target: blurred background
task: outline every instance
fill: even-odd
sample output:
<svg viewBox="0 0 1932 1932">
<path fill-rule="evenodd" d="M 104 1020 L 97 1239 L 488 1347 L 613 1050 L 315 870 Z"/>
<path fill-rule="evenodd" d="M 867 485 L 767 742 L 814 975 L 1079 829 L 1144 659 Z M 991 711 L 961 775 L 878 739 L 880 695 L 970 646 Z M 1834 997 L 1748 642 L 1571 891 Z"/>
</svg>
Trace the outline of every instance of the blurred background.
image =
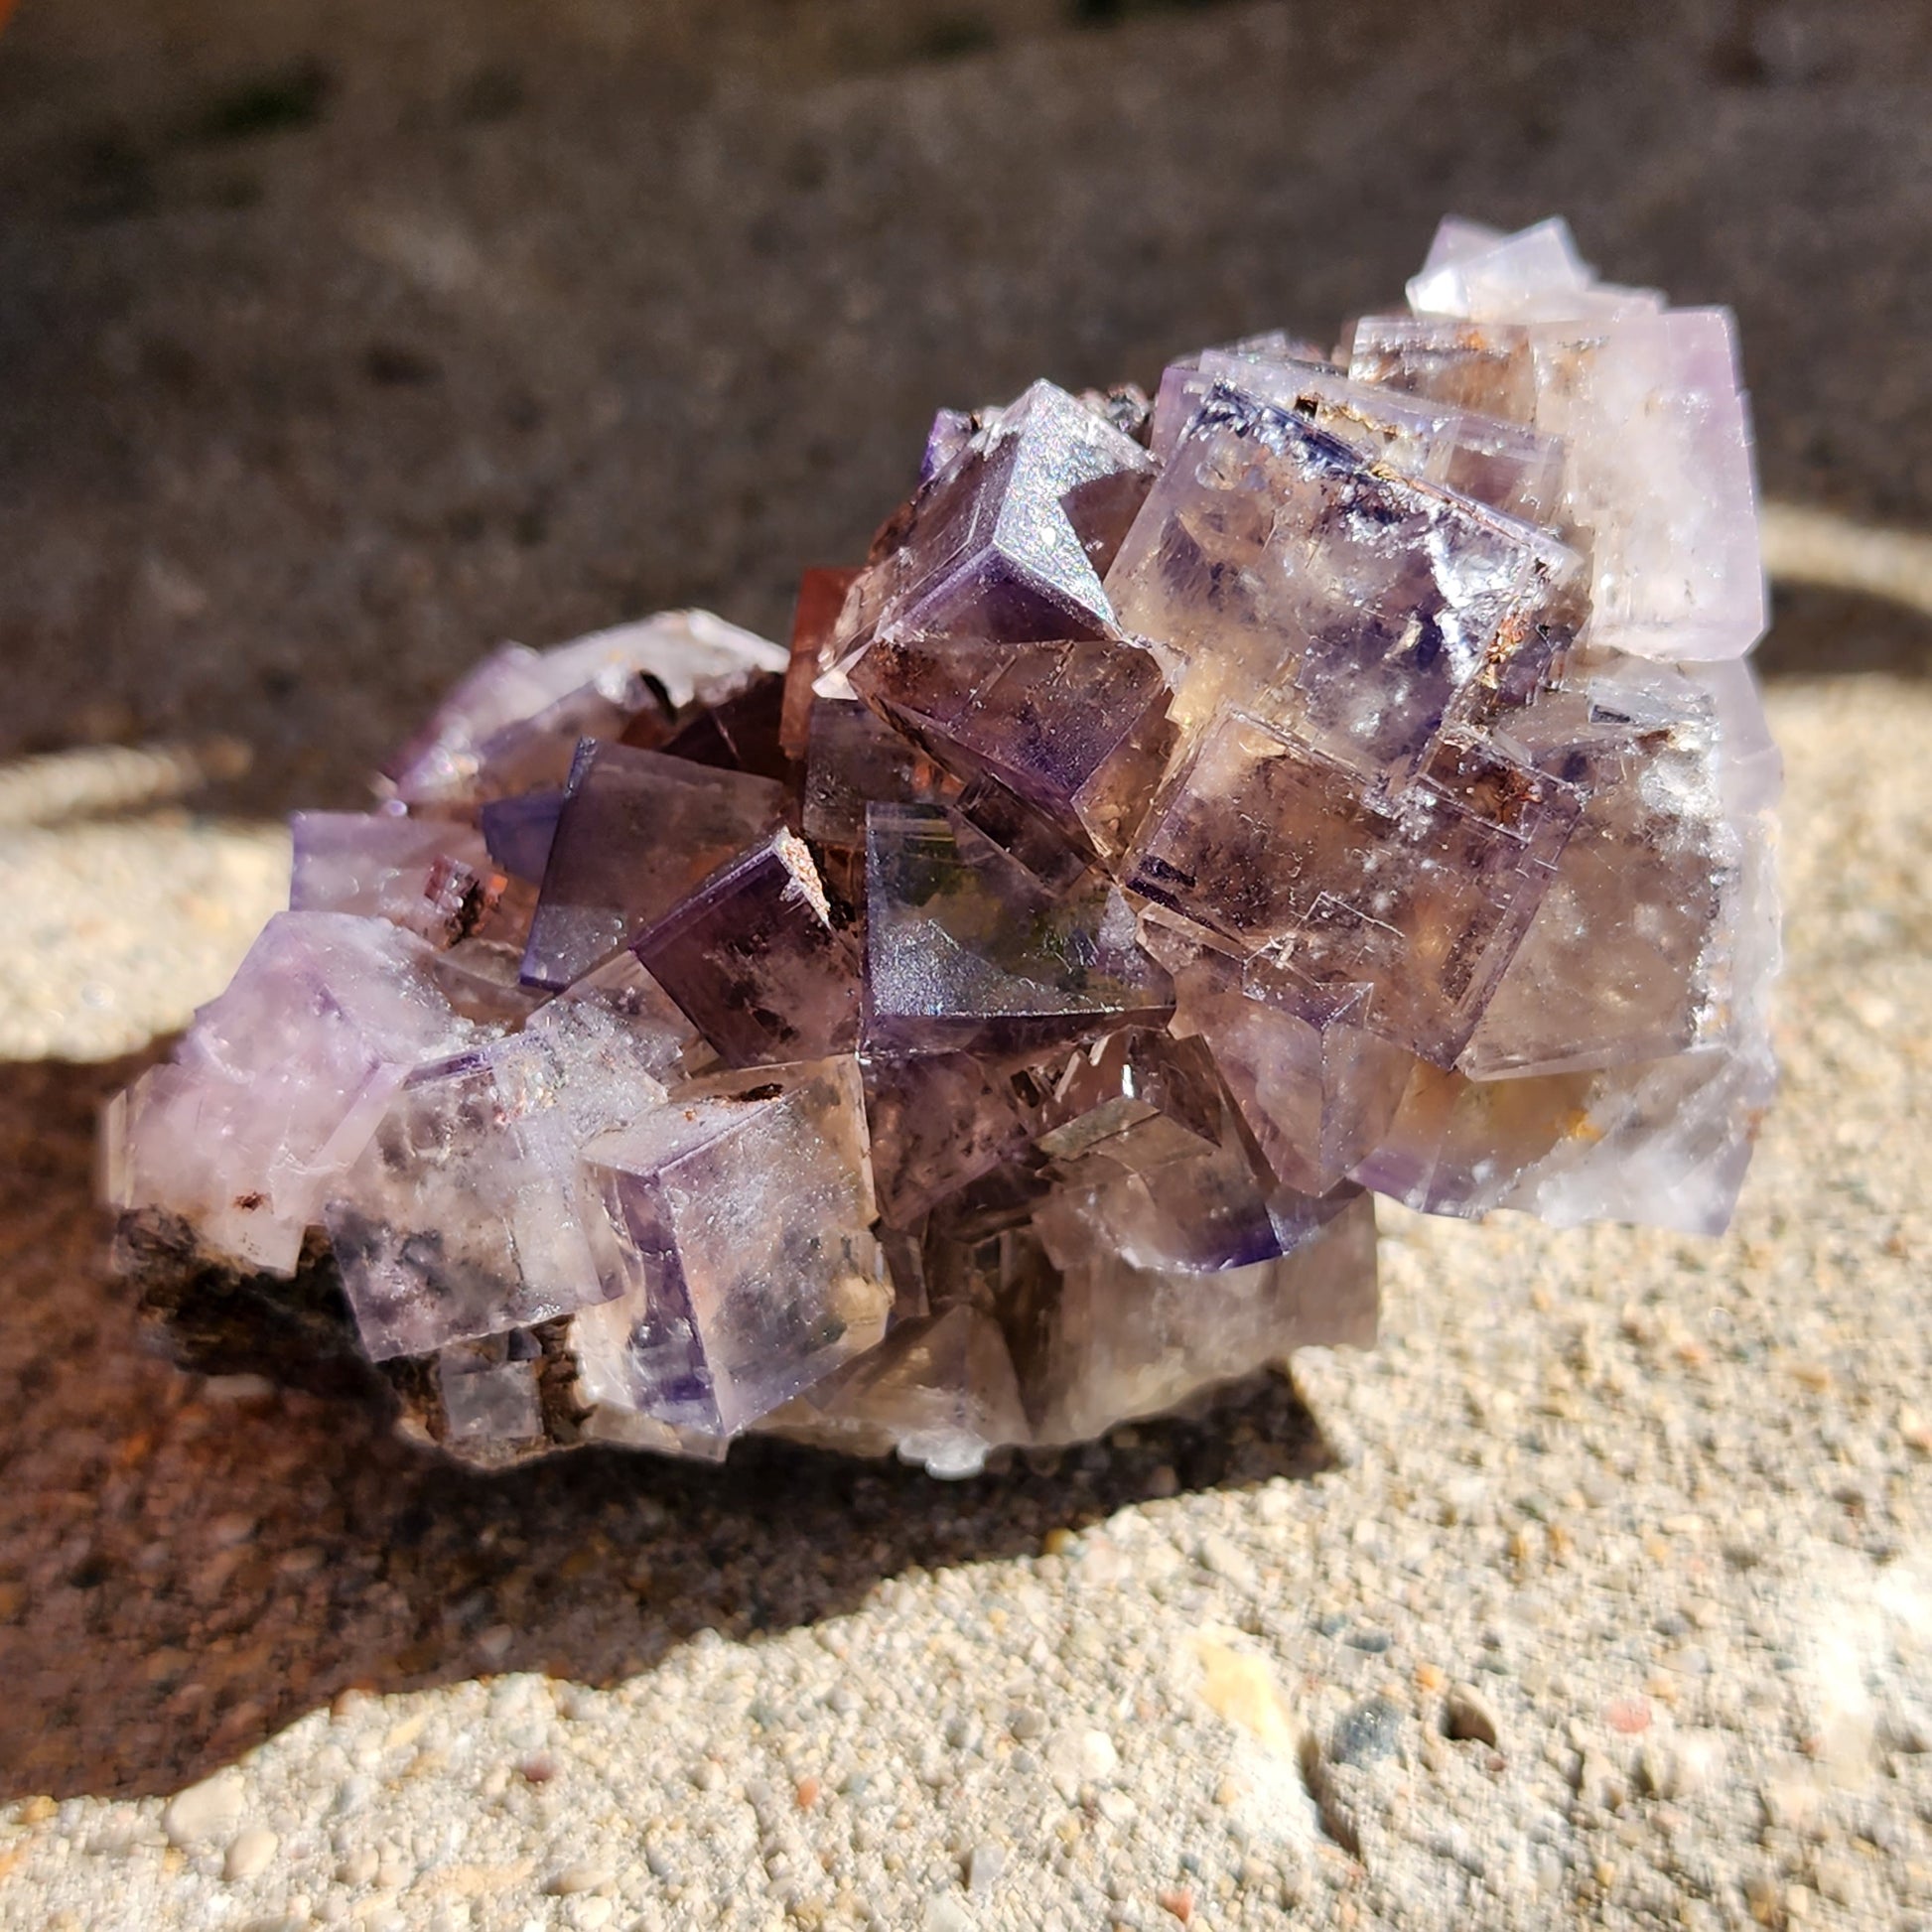
<svg viewBox="0 0 1932 1932">
<path fill-rule="evenodd" d="M 1004 399 L 1040 372 L 1072 385 L 1155 376 L 1172 352 L 1279 323 L 1326 339 L 1347 313 L 1397 297 L 1445 209 L 1511 226 L 1561 210 L 1604 275 L 1738 309 L 1768 493 L 1905 526 L 1932 524 L 1932 10 L 1916 4 L 1692 0 L 1663 9 L 1579 0 L 1239 4 L 1144 0 L 26 0 L 0 49 L 0 755 L 224 732 L 255 754 L 222 801 L 254 812 L 356 800 L 371 762 L 458 669 L 505 636 L 538 645 L 660 607 L 695 604 L 781 633 L 800 567 L 854 559 L 907 483 L 932 407 Z M 1802 667 L 1846 648 L 1838 599 L 1786 598 L 1767 667 Z M 1925 662 L 1925 621 L 1882 611 L 1856 626 L 1861 661 Z"/>
</svg>

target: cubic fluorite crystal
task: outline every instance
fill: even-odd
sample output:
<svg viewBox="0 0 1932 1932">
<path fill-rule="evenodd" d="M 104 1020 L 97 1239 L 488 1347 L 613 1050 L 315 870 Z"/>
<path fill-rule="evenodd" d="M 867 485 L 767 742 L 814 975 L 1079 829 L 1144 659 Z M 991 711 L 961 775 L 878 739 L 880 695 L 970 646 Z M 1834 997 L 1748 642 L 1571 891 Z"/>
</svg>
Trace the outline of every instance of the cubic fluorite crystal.
<svg viewBox="0 0 1932 1932">
<path fill-rule="evenodd" d="M 158 1309 L 287 1309 L 280 1340 L 320 1334 L 316 1281 L 340 1285 L 340 1331 L 399 1392 L 406 1428 L 485 1466 L 588 1441 L 715 1459 L 748 1431 L 968 1474 L 1004 1446 L 1050 1448 L 1188 1403 L 1311 1343 L 1368 1343 L 1376 1311 L 1374 1193 L 1435 1213 L 1725 1226 L 1775 1081 L 1766 1005 L 1779 947 L 1770 842 L 1780 767 L 1743 655 L 1764 623 L 1748 428 L 1728 316 L 1597 283 L 1557 221 L 1510 236 L 1448 221 L 1402 312 L 1357 319 L 1334 354 L 1276 333 L 1177 359 L 1148 397 L 1034 385 L 1008 407 L 938 413 L 912 490 L 858 569 L 807 571 L 786 650 L 700 614 L 667 615 L 541 653 L 506 645 L 473 672 L 387 767 L 375 812 L 300 814 L 291 901 L 176 1049 L 114 1104 L 104 1132 L 123 1251 Z"/>
</svg>

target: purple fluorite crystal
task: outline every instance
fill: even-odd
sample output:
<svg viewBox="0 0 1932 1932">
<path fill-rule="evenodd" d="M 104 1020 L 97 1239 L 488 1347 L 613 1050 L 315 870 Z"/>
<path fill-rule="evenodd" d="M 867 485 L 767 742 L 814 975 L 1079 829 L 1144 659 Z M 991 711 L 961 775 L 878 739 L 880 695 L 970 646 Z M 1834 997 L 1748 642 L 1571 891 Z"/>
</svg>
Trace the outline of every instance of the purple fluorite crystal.
<svg viewBox="0 0 1932 1932">
<path fill-rule="evenodd" d="M 633 941 L 635 956 L 688 1016 L 727 1064 L 741 1067 L 812 1059 L 854 1050 L 859 1035 L 859 973 L 857 947 L 828 897 L 807 845 L 793 833 L 785 831 L 736 856 Z"/>
<path fill-rule="evenodd" d="M 850 1054 L 706 1083 L 588 1145 L 582 1167 L 609 1254 L 606 1282 L 613 1308 L 595 1320 L 614 1344 L 610 1400 L 700 1440 L 725 1441 L 883 1339 L 895 1295 L 874 1226 L 876 1215 L 859 1067 Z"/>
<path fill-rule="evenodd" d="M 1009 408 L 988 412 L 985 426 L 958 444 L 882 536 L 877 560 L 850 592 L 833 641 L 848 662 L 879 636 L 964 635 L 1012 641 L 1104 637 L 1118 635 L 1102 579 L 1149 488 L 1156 468 L 1147 450 L 1080 399 L 1039 380 Z"/>
<path fill-rule="evenodd" d="M 958 814 L 942 808 L 873 803 L 868 812 L 866 856 L 867 909 L 866 1038 L 885 1051 L 916 1052 L 971 1048 L 996 1057 L 1092 1034 L 1097 1028 L 1163 1018 L 1173 1003 L 1167 974 L 1136 942 L 1134 912 L 1123 893 L 1102 875 L 1084 874 L 1068 888 L 1049 887 Z"/>
<path fill-rule="evenodd" d="M 672 911 L 717 865 L 783 824 L 784 790 L 773 780 L 652 752 L 585 741 L 574 760 L 550 846 L 524 957 L 523 977 L 533 985 L 561 990 L 624 946 L 642 927 Z"/>
<path fill-rule="evenodd" d="M 1085 854 L 1117 857 L 1172 748 L 1166 679 L 1150 650 L 1099 641 L 1004 644 L 978 639 L 951 639 L 935 644 L 884 638 L 861 656 L 850 675 L 852 686 L 889 726 L 968 784 L 990 780 Z"/>
<path fill-rule="evenodd" d="M 1763 624 L 1748 430 L 1728 317 L 1594 282 L 1559 222 L 1507 236 L 1448 221 L 1402 313 L 1362 317 L 1334 355 L 1275 333 L 1176 360 L 1157 389 L 1075 395 L 1040 381 L 1008 407 L 939 412 L 908 497 L 858 570 L 806 572 L 788 651 L 692 612 L 483 661 L 385 770 L 380 811 L 299 815 L 291 901 L 176 1050 L 116 1102 L 106 1127 L 110 1193 L 157 1307 L 313 1306 L 317 1267 L 339 1279 L 356 1348 L 391 1378 L 410 1428 L 484 1465 L 596 1440 L 714 1459 L 747 1430 L 969 1474 L 1002 1445 L 1057 1446 L 1183 1403 L 1313 1342 L 1367 1343 L 1375 1324 L 1375 1191 L 1425 1211 L 1723 1227 L 1775 1082 L 1765 1003 L 1779 948 L 1770 834 L 1780 768 L 1743 654 Z"/>
</svg>

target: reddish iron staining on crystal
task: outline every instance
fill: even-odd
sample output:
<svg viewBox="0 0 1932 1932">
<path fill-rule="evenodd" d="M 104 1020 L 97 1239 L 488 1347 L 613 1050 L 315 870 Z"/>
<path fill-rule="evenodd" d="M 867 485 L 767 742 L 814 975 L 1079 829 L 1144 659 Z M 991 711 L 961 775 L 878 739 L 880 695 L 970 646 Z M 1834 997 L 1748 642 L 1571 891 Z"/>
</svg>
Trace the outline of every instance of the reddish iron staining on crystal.
<svg viewBox="0 0 1932 1932">
<path fill-rule="evenodd" d="M 1176 361 L 1155 396 L 1034 386 L 1008 407 L 939 412 L 912 490 L 857 569 L 806 572 L 788 651 L 694 612 L 483 661 L 385 769 L 378 812 L 298 816 L 292 899 L 175 1052 L 115 1102 L 106 1127 L 109 1186 L 134 1266 L 187 1268 L 272 1304 L 329 1243 L 360 1347 L 403 1391 L 406 1425 L 486 1465 L 593 1440 L 714 1459 L 749 1430 L 969 1474 L 1000 1447 L 1063 1445 L 1176 1406 L 1310 1344 L 1373 1340 L 1376 1192 L 1425 1211 L 1724 1227 L 1775 1081 L 1765 1005 L 1779 945 L 1769 841 L 1780 768 L 1743 656 L 1763 623 L 1748 429 L 1727 317 L 1595 282 L 1559 222 L 1507 236 L 1449 221 L 1401 313 L 1363 317 L 1336 353 L 1270 334 Z"/>
</svg>

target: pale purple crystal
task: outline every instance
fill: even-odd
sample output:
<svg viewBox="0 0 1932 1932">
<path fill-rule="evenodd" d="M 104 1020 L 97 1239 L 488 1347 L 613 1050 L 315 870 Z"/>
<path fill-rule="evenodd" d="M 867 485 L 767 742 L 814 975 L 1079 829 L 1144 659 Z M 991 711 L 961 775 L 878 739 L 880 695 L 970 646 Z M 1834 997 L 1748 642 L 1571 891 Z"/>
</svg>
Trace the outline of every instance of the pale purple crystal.
<svg viewBox="0 0 1932 1932">
<path fill-rule="evenodd" d="M 564 780 L 581 739 L 616 739 L 644 715 L 656 719 L 667 736 L 676 713 L 694 704 L 711 705 L 735 693 L 759 673 L 783 672 L 787 658 L 776 646 L 702 612 L 680 612 L 602 631 L 542 653 L 506 644 L 472 672 L 446 699 L 422 731 L 384 768 L 394 796 L 410 804 L 460 805 Z"/>
<path fill-rule="evenodd" d="M 1644 1221 L 1696 1235 L 1726 1225 L 1776 1079 L 1768 1003 L 1779 951 L 1773 853 L 1779 762 L 1743 653 L 1763 623 L 1747 421 L 1728 317 L 1596 282 L 1560 221 L 1509 234 L 1447 221 L 1403 312 L 1362 316 L 1335 354 L 1275 332 L 1174 360 L 1157 394 L 1033 386 L 1013 402 L 935 418 L 912 496 L 884 524 L 861 568 L 806 571 L 786 651 L 696 612 L 484 660 L 387 768 L 379 812 L 301 814 L 290 902 L 175 1051 L 112 1105 L 108 1186 L 149 1299 L 198 1339 L 267 1306 L 288 1333 L 325 1334 L 338 1281 L 353 1345 L 390 1380 L 406 1432 L 485 1468 L 588 1441 L 716 1460 L 748 1430 L 967 1476 L 1009 1448 L 1048 1449 L 1195 1402 L 1309 1344 L 1369 1344 L 1376 1321 L 1374 1192 L 1430 1213 Z"/>
<path fill-rule="evenodd" d="M 1381 462 L 1409 477 L 1432 483 L 1520 519 L 1540 524 L 1554 521 L 1560 506 L 1566 452 L 1561 440 L 1516 422 L 1445 399 L 1405 393 L 1350 379 L 1332 366 L 1267 362 L 1212 352 L 1201 358 L 1201 378 L 1247 397 L 1292 412 L 1372 463 Z"/>
<path fill-rule="evenodd" d="M 1704 1235 L 1722 1233 L 1730 1218 L 1759 1125 L 1776 1091 L 1776 1065 L 1766 1034 L 1756 1025 L 1728 1043 L 1656 1060 L 1526 1078 L 1479 1081 L 1419 1063 L 1383 1143 L 1353 1171 L 1360 1183 L 1423 1211 L 1475 1217 L 1498 1207 L 1518 1207 L 1560 1227 L 1595 1220 L 1633 1221 Z"/>
<path fill-rule="evenodd" d="M 1477 713 L 1492 697 L 1522 695 L 1571 635 L 1576 555 L 1552 535 L 1431 483 L 1393 473 L 1300 415 L 1216 384 L 1124 541 L 1107 581 L 1122 623 L 1179 659 L 1177 717 L 1189 729 L 1227 702 L 1272 721 L 1378 783 L 1398 783 L 1416 770 L 1446 719 Z"/>
<path fill-rule="evenodd" d="M 1118 1254 L 1090 1246 L 1069 1255 L 1058 1300 L 1023 1358 L 1022 1379 L 1036 1443 L 1053 1444 L 1084 1441 L 1123 1420 L 1161 1414 L 1285 1358 L 1302 1345 L 1371 1345 L 1375 1334 L 1375 1223 L 1368 1197 L 1358 1195 L 1343 1210 L 1314 1228 L 1293 1251 L 1206 1279 L 1197 1274 L 1138 1266 Z"/>
<path fill-rule="evenodd" d="M 1347 363 L 1348 376 L 1355 382 L 1427 398 L 1520 424 L 1533 422 L 1535 407 L 1535 372 L 1529 330 L 1522 324 L 1499 322 L 1480 323 L 1426 314 L 1363 317 L 1353 327 Z"/>
<path fill-rule="evenodd" d="M 413 1067 L 469 1045 L 479 1035 L 440 992 L 432 970 L 437 955 L 426 942 L 384 920 L 339 912 L 289 911 L 272 917 L 222 995 L 199 1012 L 173 1062 L 154 1067 L 114 1103 L 106 1128 L 110 1198 L 122 1210 L 159 1212 L 186 1219 L 211 1254 L 277 1274 L 293 1271 L 304 1243 Z"/>
<path fill-rule="evenodd" d="M 682 1034 L 621 998 L 594 996 L 551 1002 L 518 1034 L 412 1073 L 359 1158 L 336 1185 L 324 1217 L 363 1346 L 372 1359 L 432 1353 L 449 1345 L 550 1319 L 618 1294 L 598 1220 L 578 1197 L 579 1157 L 592 1139 L 657 1111 L 666 1094 L 658 1075 L 678 1060 Z"/>
<path fill-rule="evenodd" d="M 1499 983 L 1458 1065 L 1476 1078 L 1610 1065 L 1678 1053 L 1723 1035 L 1753 984 L 1775 965 L 1775 909 L 1768 904 L 1769 808 L 1777 788 L 1776 759 L 1749 674 L 1733 664 L 1667 666 L 1615 652 L 1585 655 L 1546 702 L 1517 720 L 1513 735 L 1542 768 L 1567 772 L 1587 800 L 1519 949 Z"/>
<path fill-rule="evenodd" d="M 770 1432 L 811 1445 L 864 1454 L 897 1453 L 936 1475 L 955 1478 L 978 1474 L 992 1449 L 1033 1441 L 1008 1345 L 997 1320 L 985 1311 L 964 1304 L 894 1329 L 883 1344 L 766 1418 Z"/>
<path fill-rule="evenodd" d="M 1221 1075 L 1261 1156 L 1280 1183 L 1314 1195 L 1328 1192 L 1380 1142 L 1393 1119 L 1415 1058 L 1368 1028 L 1374 988 L 1366 983 L 1313 984 L 1266 952 L 1247 960 L 1174 928 L 1157 948 L 1173 965 L 1176 996 L 1174 1033 L 1200 1039 Z"/>
<path fill-rule="evenodd" d="M 942 406 L 934 415 L 921 457 L 918 478 L 922 484 L 930 481 L 959 457 L 973 437 L 997 411 L 974 412 Z"/>
<path fill-rule="evenodd" d="M 535 1359 L 498 1357 L 484 1349 L 450 1349 L 438 1358 L 438 1386 L 452 1443 L 474 1446 L 530 1446 L 541 1442 L 544 1433 Z"/>
<path fill-rule="evenodd" d="M 1726 310 L 1670 310 L 1654 292 L 1595 285 L 1562 222 L 1555 220 L 1507 237 L 1461 225 L 1408 290 L 1415 313 L 1521 326 L 1528 335 L 1534 396 L 1526 421 L 1565 443 L 1567 482 L 1560 520 L 1589 535 L 1595 642 L 1669 660 L 1727 658 L 1744 654 L 1763 632 L 1766 619 L 1747 400 L 1740 383 L 1734 327 Z"/>
<path fill-rule="evenodd" d="M 883 1338 L 894 1296 L 877 1238 L 858 1061 L 848 1056 L 758 1074 L 691 1092 L 591 1144 L 584 1154 L 585 1181 L 610 1231 L 610 1308 L 579 1318 L 587 1333 L 621 1335 L 605 1403 L 699 1436 L 734 1435 Z"/>
<path fill-rule="evenodd" d="M 1303 368 L 1328 366 L 1325 351 L 1315 345 L 1298 340 L 1281 331 L 1270 331 L 1187 356 L 1169 365 L 1164 371 L 1151 412 L 1150 448 L 1158 464 L 1164 467 L 1172 460 L 1176 446 L 1217 378 L 1204 372 L 1208 361 L 1240 360 Z"/>
<path fill-rule="evenodd" d="M 1075 1164 L 1033 1217 L 1047 1251 L 1063 1270 L 1089 1252 L 1114 1255 L 1142 1269 L 1209 1275 L 1290 1253 L 1357 1192 L 1352 1186 L 1318 1197 L 1282 1185 L 1260 1160 L 1231 1105 L 1217 1092 L 1212 1138 L 1161 1162 L 1128 1167 L 1102 1150 Z"/>
<path fill-rule="evenodd" d="M 332 911 L 383 918 L 443 947 L 478 932 L 506 937 L 522 923 L 514 913 L 496 918 L 509 880 L 499 875 L 484 840 L 474 828 L 452 821 L 371 813 L 296 813 L 291 820 L 293 856 L 289 908 L 299 911 Z"/>
<path fill-rule="evenodd" d="M 1167 1029 L 1128 1026 L 1070 1053 L 1059 1066 L 1043 1068 L 1037 1086 L 1035 1146 L 1051 1160 L 1064 1164 L 1094 1157 L 1122 1170 L 1139 1173 L 1207 1154 L 1223 1144 L 1222 1084 L 1213 1061 L 1198 1042 L 1179 1038 Z"/>
<path fill-rule="evenodd" d="M 1449 1065 L 1463 1049 L 1542 897 L 1580 806 L 1574 789 L 1466 734 L 1443 734 L 1416 781 L 1391 794 L 1313 748 L 1237 711 L 1218 718 L 1157 801 L 1127 864 L 1132 888 L 1253 952 L 1273 947 L 1315 987 L 1366 986 L 1372 990 L 1365 1025 L 1398 1047 Z"/>
</svg>

